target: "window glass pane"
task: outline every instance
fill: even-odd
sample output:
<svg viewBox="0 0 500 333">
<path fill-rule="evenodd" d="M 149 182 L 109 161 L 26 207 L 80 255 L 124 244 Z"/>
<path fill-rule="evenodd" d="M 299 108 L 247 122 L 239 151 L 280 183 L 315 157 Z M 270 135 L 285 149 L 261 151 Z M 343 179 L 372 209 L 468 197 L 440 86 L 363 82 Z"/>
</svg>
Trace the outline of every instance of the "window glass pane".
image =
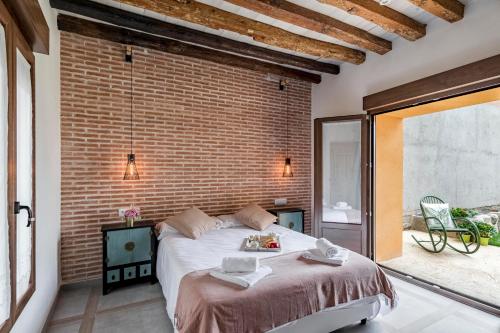
<svg viewBox="0 0 500 333">
<path fill-rule="evenodd" d="M 325 222 L 348 223 L 361 224 L 361 121 L 358 120 L 354 121 L 323 123 L 323 159 L 323 216 L 322 220 Z"/>
<path fill-rule="evenodd" d="M 16 179 L 17 183 L 17 200 L 23 205 L 32 207 L 32 109 L 31 66 L 18 49 L 17 54 L 17 107 L 16 111 L 17 121 L 17 143 L 16 147 L 17 155 L 17 175 Z M 20 214 L 16 215 L 17 220 L 16 225 L 17 241 L 16 248 L 17 260 L 16 262 L 17 274 L 16 288 L 17 292 L 17 302 L 21 299 L 27 290 L 29 285 L 31 270 L 32 229 L 27 227 L 28 216 L 26 211 L 22 210 Z"/>
<path fill-rule="evenodd" d="M 9 317 L 10 307 L 10 276 L 8 234 L 8 197 L 7 195 L 8 169 L 8 73 L 6 53 L 6 47 L 5 30 L 0 23 L 0 325 Z"/>
</svg>

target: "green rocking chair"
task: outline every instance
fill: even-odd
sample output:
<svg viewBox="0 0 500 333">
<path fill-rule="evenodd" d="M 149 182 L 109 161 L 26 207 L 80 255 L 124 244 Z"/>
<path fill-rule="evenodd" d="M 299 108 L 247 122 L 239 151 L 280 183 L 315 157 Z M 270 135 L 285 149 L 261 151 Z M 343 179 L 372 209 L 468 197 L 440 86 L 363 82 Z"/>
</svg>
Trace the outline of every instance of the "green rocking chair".
<svg viewBox="0 0 500 333">
<path fill-rule="evenodd" d="M 456 221 L 470 222 L 467 218 L 452 218 L 449 207 L 445 206 L 444 201 L 434 196 L 426 196 L 419 201 L 421 209 L 429 235 L 430 240 L 419 240 L 412 234 L 413 239 L 424 249 L 429 252 L 436 253 L 443 251 L 446 246 L 460 253 L 467 254 L 471 254 L 475 252 L 479 249 L 479 232 L 477 226 L 471 221 L 473 231 L 465 228 L 461 228 L 457 226 Z M 462 241 L 464 249 L 457 248 L 447 242 L 447 232 L 454 232 L 458 234 L 458 239 Z M 461 236 L 465 234 L 471 234 L 471 243 L 467 244 Z"/>
</svg>

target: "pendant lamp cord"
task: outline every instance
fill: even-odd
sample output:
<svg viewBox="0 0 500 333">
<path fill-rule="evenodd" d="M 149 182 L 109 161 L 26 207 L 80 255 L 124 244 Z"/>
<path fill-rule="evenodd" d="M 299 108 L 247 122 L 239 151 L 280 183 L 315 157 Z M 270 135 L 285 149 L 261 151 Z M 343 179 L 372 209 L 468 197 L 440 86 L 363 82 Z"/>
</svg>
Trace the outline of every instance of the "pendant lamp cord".
<svg viewBox="0 0 500 333">
<path fill-rule="evenodd" d="M 130 146 L 131 150 L 130 153 L 133 154 L 133 63 L 132 54 L 132 50 L 131 48 L 130 61 L 130 111 Z"/>
<path fill-rule="evenodd" d="M 289 137 L 288 124 L 288 108 L 289 100 L 288 102 L 289 97 L 288 92 L 288 87 L 286 83 L 285 82 L 286 98 L 286 158 L 288 158 L 288 141 Z"/>
</svg>

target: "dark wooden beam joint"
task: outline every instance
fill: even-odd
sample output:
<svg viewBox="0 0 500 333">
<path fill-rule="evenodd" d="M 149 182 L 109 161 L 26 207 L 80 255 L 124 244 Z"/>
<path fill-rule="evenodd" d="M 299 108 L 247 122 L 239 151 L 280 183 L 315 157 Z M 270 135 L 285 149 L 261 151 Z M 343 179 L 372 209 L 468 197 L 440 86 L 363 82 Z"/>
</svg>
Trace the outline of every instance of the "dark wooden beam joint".
<svg viewBox="0 0 500 333">
<path fill-rule="evenodd" d="M 390 89 L 363 97 L 363 109 L 370 114 L 377 114 L 431 102 L 500 86 L 500 54 L 495 56 L 443 72 L 415 81 L 398 86 Z"/>
<path fill-rule="evenodd" d="M 26 39 L 33 52 L 45 54 L 49 54 L 49 49 L 50 31 L 40 6 L 37 0 L 3 0 L 3 2 L 17 22 L 22 33 Z"/>
<path fill-rule="evenodd" d="M 339 66 L 289 54 L 241 42 L 173 24 L 101 4 L 92 1 L 84 0 L 51 0 L 50 3 L 53 8 L 66 11 L 123 27 L 165 37 L 212 48 L 223 51 L 229 52 L 276 63 L 324 73 L 335 74 L 339 74 Z"/>
<path fill-rule="evenodd" d="M 85 36 L 107 40 L 122 44 L 129 44 L 137 46 L 209 61 L 221 64 L 252 70 L 263 73 L 276 75 L 293 79 L 315 83 L 320 83 L 322 79 L 320 75 L 254 59 L 231 54 L 216 50 L 185 43 L 175 40 L 152 35 L 123 28 L 69 16 L 65 15 L 59 15 L 57 20 L 59 30 L 75 33 Z"/>
</svg>

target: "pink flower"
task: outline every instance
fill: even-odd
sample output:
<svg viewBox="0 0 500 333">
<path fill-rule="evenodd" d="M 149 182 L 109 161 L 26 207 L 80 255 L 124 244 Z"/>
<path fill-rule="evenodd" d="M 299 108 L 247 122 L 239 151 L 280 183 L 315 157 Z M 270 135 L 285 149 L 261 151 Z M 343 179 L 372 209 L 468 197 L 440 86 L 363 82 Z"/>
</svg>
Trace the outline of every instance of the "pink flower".
<svg viewBox="0 0 500 333">
<path fill-rule="evenodd" d="M 132 208 L 129 209 L 125 211 L 124 216 L 128 218 L 135 218 L 140 216 L 140 210 L 137 208 L 132 207 Z"/>
</svg>

